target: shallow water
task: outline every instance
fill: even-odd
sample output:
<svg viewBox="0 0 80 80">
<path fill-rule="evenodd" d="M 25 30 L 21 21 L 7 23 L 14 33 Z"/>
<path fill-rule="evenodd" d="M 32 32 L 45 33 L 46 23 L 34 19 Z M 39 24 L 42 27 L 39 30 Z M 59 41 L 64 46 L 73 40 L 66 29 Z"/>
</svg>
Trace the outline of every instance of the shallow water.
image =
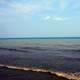
<svg viewBox="0 0 80 80">
<path fill-rule="evenodd" d="M 0 39 L 0 64 L 15 65 L 23 67 L 33 67 L 37 68 L 48 69 L 56 71 L 65 71 L 76 72 L 80 72 L 80 39 Z"/>
<path fill-rule="evenodd" d="M 29 70 L 26 71 L 22 69 L 16 69 L 5 67 L 7 66 L 1 67 L 0 65 L 0 79 L 3 80 L 69 80 L 69 79 L 59 76 L 55 74 L 51 74 L 50 72 L 44 72 L 38 71 L 40 72 Z"/>
</svg>

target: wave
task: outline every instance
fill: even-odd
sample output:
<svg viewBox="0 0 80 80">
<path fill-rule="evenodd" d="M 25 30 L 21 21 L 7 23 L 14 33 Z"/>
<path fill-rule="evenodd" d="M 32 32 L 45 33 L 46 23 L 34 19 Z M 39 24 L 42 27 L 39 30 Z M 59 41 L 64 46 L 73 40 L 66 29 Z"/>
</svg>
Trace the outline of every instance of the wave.
<svg viewBox="0 0 80 80">
<path fill-rule="evenodd" d="M 15 48 L 12 48 L 0 47 L 0 50 L 6 50 L 19 52 L 30 52 L 27 50 L 23 50 Z"/>
<path fill-rule="evenodd" d="M 48 48 L 44 47 L 26 47 L 14 48 L 1 47 L 0 46 L 0 50 L 6 50 L 19 52 L 30 52 L 30 50 L 43 51 L 52 51 L 56 52 L 54 51 L 67 52 L 80 52 L 80 49 L 63 49 L 65 48 L 61 49 L 57 48 L 58 49 L 52 48 L 48 47 L 50 48 L 46 47 Z"/>
<path fill-rule="evenodd" d="M 4 67 L 12 69 L 16 69 L 21 70 L 28 71 L 41 72 L 50 73 L 54 75 L 54 74 L 60 77 L 62 77 L 72 80 L 80 80 L 80 73 L 76 73 L 66 72 L 57 71 L 53 71 L 46 69 L 48 70 L 44 69 L 36 68 L 31 67 L 33 68 L 27 67 L 21 67 L 10 65 L 8 65 L 0 64 L 0 67 Z"/>
<path fill-rule="evenodd" d="M 21 47 L 21 49 L 25 49 L 34 50 L 44 50 L 42 51 L 47 50 L 45 49 L 42 47 L 43 48 L 39 47 Z"/>
<path fill-rule="evenodd" d="M 60 51 L 71 52 L 80 52 L 80 49 L 64 49 Z"/>
<path fill-rule="evenodd" d="M 10 58 L 9 58 L 10 63 L 12 63 L 13 61 L 16 61 L 16 63 L 19 63 L 20 62 L 21 63 L 22 60 L 22 63 L 25 63 L 26 66 L 26 63 L 30 63 L 30 65 L 32 65 L 32 63 L 34 64 L 34 66 L 39 64 L 39 61 L 42 62 L 40 63 L 39 67 L 41 64 L 43 66 L 46 68 L 45 66 L 53 67 L 54 68 L 54 67 L 57 67 L 55 63 L 57 61 L 57 59 L 60 59 L 60 60 L 58 60 L 58 63 L 59 63 L 59 61 L 63 61 L 66 62 L 64 66 L 60 68 L 66 67 L 67 68 L 69 66 L 69 67 L 73 65 L 73 69 L 71 69 L 72 70 L 74 69 L 75 66 L 77 70 L 80 70 L 80 67 L 79 66 L 78 67 L 76 66 L 76 62 L 78 64 L 79 62 L 77 62 L 77 61 L 80 61 L 80 58 L 78 57 L 78 58 L 72 58 L 72 57 L 70 57 L 70 55 L 69 56 L 70 58 L 67 57 L 66 59 L 65 57 L 60 57 L 63 56 L 63 54 L 62 55 L 59 55 L 59 56 L 58 55 L 54 56 L 54 54 L 52 54 L 52 53 L 63 53 L 67 55 L 66 53 L 70 53 L 71 55 L 72 56 L 72 53 L 75 53 L 76 54 L 76 53 L 80 53 L 80 49 L 64 49 L 64 48 L 63 49 L 54 49 L 54 48 L 50 48 L 48 49 L 48 47 L 47 48 L 46 47 L 12 47 L 10 48 L 10 47 L 0 47 L 0 50 L 16 51 L 15 52 L 25 52 L 25 53 L 31 52 L 31 50 L 33 51 L 33 50 L 35 50 L 34 52 L 36 52 L 37 49 L 37 53 L 38 51 L 43 51 L 40 54 L 35 54 L 33 53 L 33 54 L 25 55 L 25 54 L 20 54 L 20 56 L 18 55 L 13 54 L 12 56 L 10 55 Z M 30 68 L 30 67 L 18 67 L 19 65 L 18 66 L 14 66 L 14 65 L 0 65 L 0 66 L 4 66 L 8 68 L 12 68 L 12 69 L 21 69 L 21 70 L 24 70 L 27 71 L 28 70 L 36 71 L 36 72 L 50 72 L 51 74 L 55 74 L 59 76 L 65 77 L 69 79 L 75 79 L 75 80 L 80 80 L 80 72 L 74 72 L 74 73 L 73 72 L 67 72 L 67 71 L 66 72 L 63 72 L 63 71 L 61 72 L 61 71 L 51 71 L 51 70 L 47 70 L 42 68 L 34 68 L 34 67 L 32 67 Z M 9 55 L 5 56 L 4 55 L 1 56 L 2 59 L 0 59 L 1 60 L 0 62 L 2 61 L 2 62 L 6 62 L 1 64 L 7 64 L 6 61 L 8 61 L 8 58 L 5 58 L 8 57 Z M 48 50 L 47 51 L 52 51 L 52 53 L 50 53 L 48 52 L 49 53 L 49 55 L 48 54 L 46 54 L 43 56 L 44 51 Z M 50 59 L 49 58 L 52 58 L 53 62 L 50 64 L 49 63 L 51 62 L 49 61 Z M 44 61 L 47 61 L 49 65 L 47 65 L 47 63 L 46 62 L 44 63 Z M 34 61 L 38 60 L 38 62 L 35 63 Z M 52 63 L 54 63 L 55 66 L 52 66 Z M 20 56 L 24 55 L 22 58 Z M 39 56 L 36 58 L 36 56 Z M 37 59 L 40 58 L 40 60 Z M 29 61 L 29 62 L 26 62 L 26 61 Z M 73 65 L 73 62 L 74 62 L 74 65 Z M 68 63 L 66 66 L 66 63 Z M 57 58 L 56 56 L 58 56 Z M 30 56 L 31 58 L 29 58 Z M 12 60 L 13 58 L 14 60 Z M 55 52 L 58 51 L 58 52 Z M 77 61 L 74 60 L 77 60 Z M 11 60 L 10 59 L 11 58 Z M 17 61 L 19 61 L 17 62 Z M 11 52 L 10 52 L 11 53 Z M 45 52 L 46 53 L 46 52 Z M 2 53 L 3 54 L 3 53 Z M 14 55 L 14 56 L 13 56 Z M 47 55 L 47 56 L 46 56 Z M 74 55 L 75 56 L 75 55 Z M 24 57 L 25 56 L 25 57 Z M 26 58 L 27 57 L 27 58 Z M 43 58 L 42 57 L 43 57 Z M 28 58 L 29 58 L 29 59 Z M 48 58 L 48 59 L 47 58 Z M 15 60 L 16 59 L 16 60 Z M 30 59 L 31 59 L 31 60 Z M 49 60 L 48 60 L 49 59 Z M 12 61 L 11 61 L 12 60 Z M 30 61 L 29 60 L 30 60 Z M 48 60 L 48 61 L 47 60 Z M 33 61 L 33 62 L 32 61 Z M 9 62 L 8 62 L 9 63 Z M 31 62 L 31 63 L 30 62 Z M 69 63 L 70 62 L 70 63 Z M 14 64 L 14 63 L 13 64 Z M 38 63 L 38 64 L 37 64 Z M 43 64 L 44 63 L 44 64 Z M 43 65 L 42 64 L 43 64 Z M 44 65 L 45 64 L 45 65 Z M 69 65 L 68 64 L 69 64 Z M 68 65 L 68 66 L 67 65 Z M 58 67 L 59 68 L 59 67 Z M 72 67 L 71 68 L 72 68 Z"/>
</svg>

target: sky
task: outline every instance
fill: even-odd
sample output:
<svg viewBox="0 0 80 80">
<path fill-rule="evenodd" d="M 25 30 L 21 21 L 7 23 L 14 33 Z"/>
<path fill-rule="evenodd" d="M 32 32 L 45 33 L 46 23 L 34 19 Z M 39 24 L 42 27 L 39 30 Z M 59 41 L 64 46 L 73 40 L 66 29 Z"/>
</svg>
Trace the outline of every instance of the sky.
<svg viewBox="0 0 80 80">
<path fill-rule="evenodd" d="M 29 37 L 80 37 L 80 0 L 0 0 L 0 38 L 16 38 L 20 37 L 18 38 Z"/>
</svg>

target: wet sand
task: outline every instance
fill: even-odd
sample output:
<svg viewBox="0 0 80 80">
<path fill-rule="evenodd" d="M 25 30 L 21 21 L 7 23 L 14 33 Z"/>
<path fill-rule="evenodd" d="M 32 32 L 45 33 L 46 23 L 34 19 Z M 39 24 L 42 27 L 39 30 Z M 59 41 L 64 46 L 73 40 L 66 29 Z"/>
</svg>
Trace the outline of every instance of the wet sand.
<svg viewBox="0 0 80 80">
<path fill-rule="evenodd" d="M 60 77 L 54 74 L 52 74 L 48 72 L 42 72 L 30 71 L 32 70 L 26 71 L 17 69 L 13 69 L 5 67 L 0 67 L 0 80 L 69 80 L 69 79 L 62 77 Z"/>
<path fill-rule="evenodd" d="M 1 65 L 0 63 L 0 80 L 5 80 L 6 77 L 6 80 L 17 80 L 15 79 L 19 80 L 17 79 L 22 80 L 20 79 L 25 80 L 29 80 L 27 79 L 32 80 L 80 80 L 80 73 L 75 73 L 67 72 L 53 71 L 46 69 L 33 68 L 27 67 L 22 67 L 10 65 Z"/>
</svg>

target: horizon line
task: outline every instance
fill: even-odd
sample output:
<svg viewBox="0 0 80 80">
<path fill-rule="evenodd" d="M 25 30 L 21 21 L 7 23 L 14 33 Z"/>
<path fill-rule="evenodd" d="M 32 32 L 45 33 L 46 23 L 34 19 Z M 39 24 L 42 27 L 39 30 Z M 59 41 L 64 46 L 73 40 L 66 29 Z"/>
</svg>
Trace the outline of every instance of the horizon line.
<svg viewBox="0 0 80 80">
<path fill-rule="evenodd" d="M 0 38 L 1 39 L 76 39 L 74 38 L 79 39 L 80 39 L 80 37 L 6 37 L 8 38 L 4 37 L 2 38 Z"/>
</svg>

